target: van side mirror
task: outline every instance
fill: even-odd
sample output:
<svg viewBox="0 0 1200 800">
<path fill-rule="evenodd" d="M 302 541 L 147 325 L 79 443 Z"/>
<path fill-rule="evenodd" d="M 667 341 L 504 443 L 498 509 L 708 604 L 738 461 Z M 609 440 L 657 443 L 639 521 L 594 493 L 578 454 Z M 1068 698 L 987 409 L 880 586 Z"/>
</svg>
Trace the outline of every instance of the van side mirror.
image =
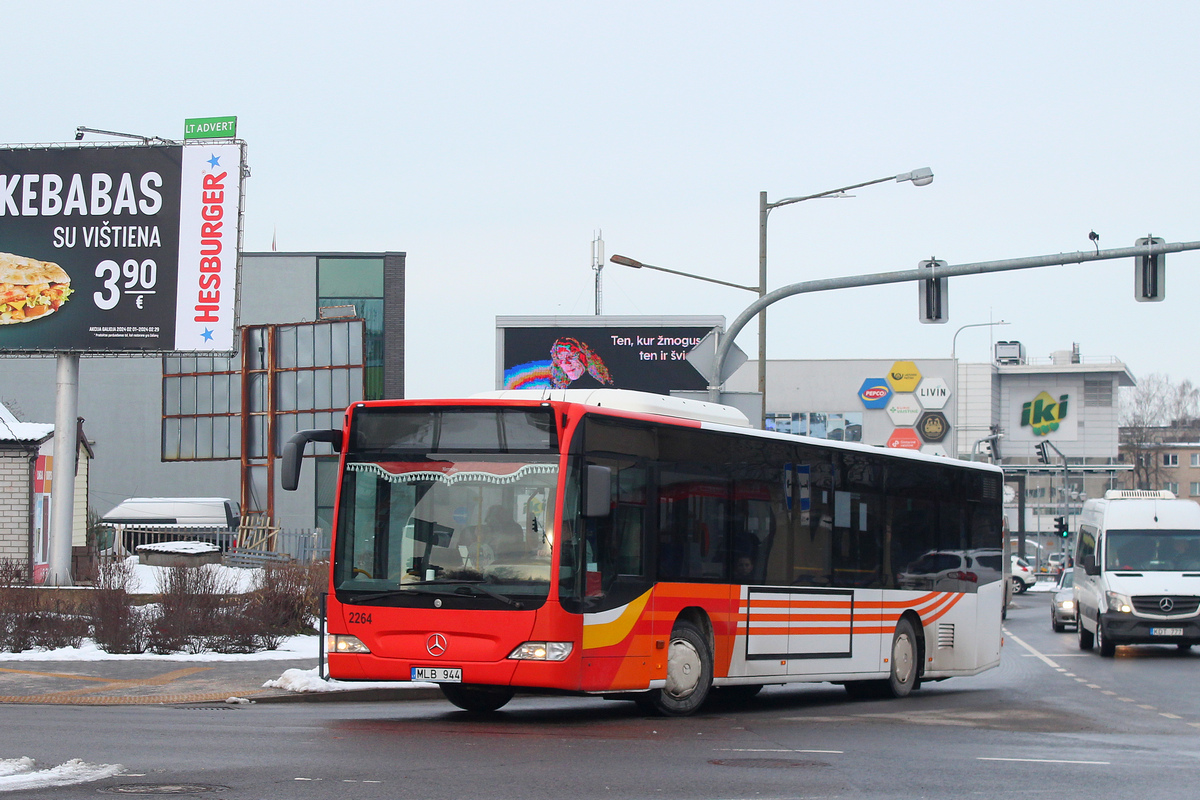
<svg viewBox="0 0 1200 800">
<path fill-rule="evenodd" d="M 342 441 L 342 431 L 334 429 L 310 429 L 299 431 L 292 435 L 283 447 L 281 474 L 281 484 L 283 489 L 289 491 L 295 491 L 298 487 L 302 461 L 307 443 L 311 441 L 325 442 L 331 444 L 335 451 L 340 452 Z"/>
<path fill-rule="evenodd" d="M 608 467 L 597 465 L 586 465 L 585 503 L 584 516 L 591 518 L 600 518 L 610 516 L 612 502 L 611 479 L 612 470 Z"/>
<path fill-rule="evenodd" d="M 1086 574 L 1090 576 L 1096 576 L 1100 574 L 1100 569 L 1096 563 L 1095 556 L 1091 554 L 1084 556 L 1081 561 L 1081 564 Z"/>
</svg>

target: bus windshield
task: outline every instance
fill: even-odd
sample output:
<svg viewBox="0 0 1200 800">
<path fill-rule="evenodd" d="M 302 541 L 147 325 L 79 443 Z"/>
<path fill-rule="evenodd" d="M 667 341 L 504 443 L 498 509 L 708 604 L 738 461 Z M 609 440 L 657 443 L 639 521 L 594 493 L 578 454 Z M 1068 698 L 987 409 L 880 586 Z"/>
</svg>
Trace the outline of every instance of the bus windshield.
<svg viewBox="0 0 1200 800">
<path fill-rule="evenodd" d="M 334 567 L 334 587 L 348 602 L 394 599 L 442 590 L 486 598 L 544 599 L 548 594 L 553 543 L 554 498 L 558 470 L 555 455 L 486 455 L 474 453 L 457 456 L 442 453 L 424 460 L 399 461 L 367 460 L 347 463 L 339 506 L 338 541 Z"/>
<path fill-rule="evenodd" d="M 1200 570 L 1200 531 L 1190 530 L 1113 530 L 1107 535 L 1105 569 L 1112 571 L 1185 571 Z"/>
</svg>

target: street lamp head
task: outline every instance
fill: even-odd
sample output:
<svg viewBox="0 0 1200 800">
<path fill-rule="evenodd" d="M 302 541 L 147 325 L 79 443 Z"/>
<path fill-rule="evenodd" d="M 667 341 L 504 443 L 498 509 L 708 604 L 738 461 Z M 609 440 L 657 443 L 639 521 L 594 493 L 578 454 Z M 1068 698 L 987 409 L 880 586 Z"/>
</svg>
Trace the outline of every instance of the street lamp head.
<svg viewBox="0 0 1200 800">
<path fill-rule="evenodd" d="M 639 269 L 643 267 L 643 263 L 624 256 L 615 254 L 610 257 L 610 262 L 629 267 Z"/>
<path fill-rule="evenodd" d="M 898 182 L 910 181 L 916 186 L 923 186 L 928 185 L 933 182 L 934 175 L 931 168 L 925 167 L 910 172 L 897 175 L 895 179 Z"/>
</svg>

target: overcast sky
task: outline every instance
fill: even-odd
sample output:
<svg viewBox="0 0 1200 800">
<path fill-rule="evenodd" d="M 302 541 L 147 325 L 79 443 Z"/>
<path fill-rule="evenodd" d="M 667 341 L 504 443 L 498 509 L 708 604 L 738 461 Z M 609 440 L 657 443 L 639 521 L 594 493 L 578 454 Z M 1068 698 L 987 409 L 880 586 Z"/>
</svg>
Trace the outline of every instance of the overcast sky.
<svg viewBox="0 0 1200 800">
<path fill-rule="evenodd" d="M 745 284 L 757 283 L 758 199 L 805 195 L 928 166 L 937 178 L 925 188 L 891 182 L 858 190 L 852 199 L 817 200 L 778 209 L 769 218 L 769 287 L 831 276 L 908 269 L 933 256 L 952 264 L 1092 249 L 1088 231 L 1097 231 L 1101 248 L 1127 247 L 1150 233 L 1172 242 L 1200 240 L 1196 195 L 1200 185 L 1200 91 L 1195 56 L 1200 7 L 1193 3 L 901 3 L 513 2 L 499 3 L 9 3 L 4 24 L 8 48 L 0 142 L 71 141 L 77 125 L 180 138 L 185 117 L 235 115 L 249 151 L 244 249 L 312 251 L 398 250 L 408 256 L 407 393 L 418 398 L 492 389 L 495 316 L 593 314 L 592 238 L 602 229 L 607 253 Z M 951 282 L 949 324 L 919 325 L 916 286 L 904 284 L 783 300 L 770 312 L 769 353 L 772 358 L 947 358 L 958 326 L 1005 319 L 995 338 L 1021 340 L 1034 358 L 1078 344 L 1085 358 L 1117 356 L 1134 372 L 1200 380 L 1194 334 L 1200 252 L 1170 255 L 1165 303 L 1134 303 L 1132 260 L 960 278 Z M 731 320 L 755 298 L 749 293 L 613 265 L 603 270 L 605 314 L 720 314 Z M 979 327 L 958 336 L 958 357 L 980 362 L 990 358 L 988 330 Z M 743 351 L 757 353 L 753 323 L 736 339 Z"/>
</svg>

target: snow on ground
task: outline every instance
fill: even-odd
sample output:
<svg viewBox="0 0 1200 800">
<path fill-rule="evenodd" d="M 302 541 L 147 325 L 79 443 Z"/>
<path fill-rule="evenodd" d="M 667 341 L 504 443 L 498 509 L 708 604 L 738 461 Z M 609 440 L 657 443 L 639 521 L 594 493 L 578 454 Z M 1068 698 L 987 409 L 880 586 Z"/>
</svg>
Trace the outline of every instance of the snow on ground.
<svg viewBox="0 0 1200 800">
<path fill-rule="evenodd" d="M 294 668 L 284 671 L 280 678 L 265 682 L 262 688 L 275 688 L 298 693 L 345 691 L 378 688 L 427 688 L 437 686 L 431 683 L 393 682 L 344 682 L 331 678 L 321 679 L 317 668 L 303 670 Z"/>
<path fill-rule="evenodd" d="M 136 556 L 130 556 L 125 560 L 132 568 L 132 576 L 126 590 L 132 594 L 152 594 L 158 592 L 170 568 L 140 564 Z M 246 593 L 252 591 L 263 570 L 256 568 L 246 568 L 230 567 L 218 564 L 206 564 L 199 568 L 215 572 L 220 586 L 228 585 L 233 593 Z"/>
<path fill-rule="evenodd" d="M 79 759 L 73 759 L 54 767 L 39 769 L 32 758 L 23 757 L 15 759 L 0 759 L 0 792 L 19 791 L 26 791 L 40 788 L 66 786 L 113 777 L 123 772 L 125 768 L 121 765 L 89 764 Z"/>
<path fill-rule="evenodd" d="M 180 652 L 162 655 L 152 653 L 130 654 L 112 654 L 100 649 L 90 640 L 85 639 L 82 646 L 78 648 L 69 647 L 52 650 L 29 650 L 18 653 L 0 652 L 0 661 L 92 661 L 115 660 L 182 661 L 244 661 L 317 659 L 319 654 L 318 635 L 300 635 L 286 638 L 276 650 L 244 654 L 230 654 L 209 652 L 194 654 Z"/>
</svg>

